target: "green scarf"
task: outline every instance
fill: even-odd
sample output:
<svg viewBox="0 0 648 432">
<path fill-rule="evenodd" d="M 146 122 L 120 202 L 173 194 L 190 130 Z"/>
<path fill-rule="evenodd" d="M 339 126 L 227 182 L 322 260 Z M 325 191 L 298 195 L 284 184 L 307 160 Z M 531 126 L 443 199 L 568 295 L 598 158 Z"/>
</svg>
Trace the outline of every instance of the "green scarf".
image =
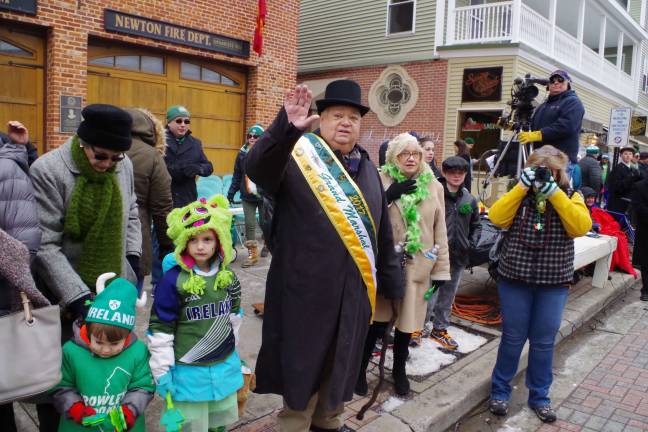
<svg viewBox="0 0 648 432">
<path fill-rule="evenodd" d="M 117 177 L 114 166 L 105 172 L 99 172 L 93 169 L 79 143 L 78 137 L 74 136 L 71 147 L 72 158 L 81 174 L 76 178 L 70 204 L 65 214 L 64 227 L 64 232 L 74 239 L 83 243 L 81 256 L 76 267 L 77 272 L 81 278 L 91 289 L 95 286 L 97 277 L 102 273 L 114 272 L 118 275 L 122 273 L 123 243 L 122 235 L 123 211 L 121 194 Z"/>
<path fill-rule="evenodd" d="M 401 212 L 406 224 L 406 243 L 404 248 L 407 253 L 414 254 L 422 250 L 423 245 L 421 241 L 421 232 L 419 224 L 421 218 L 418 209 L 418 205 L 430 195 L 428 185 L 434 178 L 432 173 L 428 171 L 421 174 L 416 178 L 416 188 L 414 192 L 410 194 L 404 194 L 400 197 L 401 207 Z M 398 182 L 402 182 L 408 179 L 400 172 L 396 165 L 389 163 L 381 168 L 391 177 Z"/>
</svg>

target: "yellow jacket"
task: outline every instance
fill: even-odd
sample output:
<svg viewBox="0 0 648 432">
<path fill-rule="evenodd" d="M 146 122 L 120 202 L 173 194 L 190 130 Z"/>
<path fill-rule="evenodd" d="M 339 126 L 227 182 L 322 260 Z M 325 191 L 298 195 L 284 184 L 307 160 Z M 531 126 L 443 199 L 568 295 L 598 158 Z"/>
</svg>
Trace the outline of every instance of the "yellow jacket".
<svg viewBox="0 0 648 432">
<path fill-rule="evenodd" d="M 585 235 L 591 229 L 592 221 L 588 210 L 580 193 L 574 193 L 570 199 L 560 188 L 549 199 L 549 201 L 557 212 L 568 235 L 573 238 Z M 496 225 L 502 228 L 509 228 L 513 221 L 521 203 L 528 191 L 518 184 L 512 189 L 495 202 L 489 211 L 489 219 Z"/>
</svg>

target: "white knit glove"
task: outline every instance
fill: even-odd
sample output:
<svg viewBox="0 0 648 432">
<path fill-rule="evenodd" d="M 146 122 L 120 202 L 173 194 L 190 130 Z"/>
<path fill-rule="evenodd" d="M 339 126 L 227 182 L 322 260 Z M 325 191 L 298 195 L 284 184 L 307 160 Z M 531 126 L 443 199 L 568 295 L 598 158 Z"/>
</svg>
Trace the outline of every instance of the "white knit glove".
<svg viewBox="0 0 648 432">
<path fill-rule="evenodd" d="M 535 186 L 538 188 L 538 191 L 548 198 L 552 196 L 558 189 L 558 186 L 553 177 L 550 177 L 548 181 L 543 184 L 539 184 Z"/>
<path fill-rule="evenodd" d="M 241 315 L 232 313 L 229 317 L 232 327 L 235 339 L 235 346 L 238 346 L 239 340 L 239 332 L 242 321 L 242 317 Z"/>
<path fill-rule="evenodd" d="M 520 180 L 523 184 L 525 187 L 530 188 L 532 185 L 535 179 L 535 172 L 533 168 L 529 167 L 526 167 L 522 172 L 520 176 Z"/>
</svg>

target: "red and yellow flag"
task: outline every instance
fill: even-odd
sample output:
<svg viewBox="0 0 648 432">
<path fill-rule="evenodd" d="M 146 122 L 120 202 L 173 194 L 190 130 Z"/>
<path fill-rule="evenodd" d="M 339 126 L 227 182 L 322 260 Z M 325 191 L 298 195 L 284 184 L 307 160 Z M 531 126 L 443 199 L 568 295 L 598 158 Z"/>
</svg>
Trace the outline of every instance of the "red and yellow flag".
<svg viewBox="0 0 648 432">
<path fill-rule="evenodd" d="M 258 0 L 258 11 L 255 31 L 253 41 L 253 50 L 261 57 L 263 50 L 263 33 L 267 11 L 266 0 Z"/>
</svg>

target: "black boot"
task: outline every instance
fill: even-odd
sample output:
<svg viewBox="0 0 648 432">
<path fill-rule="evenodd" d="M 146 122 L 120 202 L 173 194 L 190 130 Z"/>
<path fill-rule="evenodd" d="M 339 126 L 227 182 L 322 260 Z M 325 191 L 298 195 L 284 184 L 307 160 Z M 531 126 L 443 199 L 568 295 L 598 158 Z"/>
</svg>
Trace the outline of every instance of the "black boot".
<svg viewBox="0 0 648 432">
<path fill-rule="evenodd" d="M 354 391 L 358 396 L 366 396 L 368 393 L 368 385 L 366 375 L 367 368 L 377 340 L 378 338 L 383 336 L 386 327 L 386 323 L 374 322 L 370 327 L 365 342 L 361 364 L 361 366 Z"/>
<path fill-rule="evenodd" d="M 393 349 L 394 359 L 392 373 L 396 395 L 405 396 L 410 392 L 410 385 L 406 373 L 406 363 L 409 353 L 409 349 L 408 349 L 411 337 L 411 333 L 404 333 L 396 329 L 395 332 L 394 345 Z"/>
</svg>

